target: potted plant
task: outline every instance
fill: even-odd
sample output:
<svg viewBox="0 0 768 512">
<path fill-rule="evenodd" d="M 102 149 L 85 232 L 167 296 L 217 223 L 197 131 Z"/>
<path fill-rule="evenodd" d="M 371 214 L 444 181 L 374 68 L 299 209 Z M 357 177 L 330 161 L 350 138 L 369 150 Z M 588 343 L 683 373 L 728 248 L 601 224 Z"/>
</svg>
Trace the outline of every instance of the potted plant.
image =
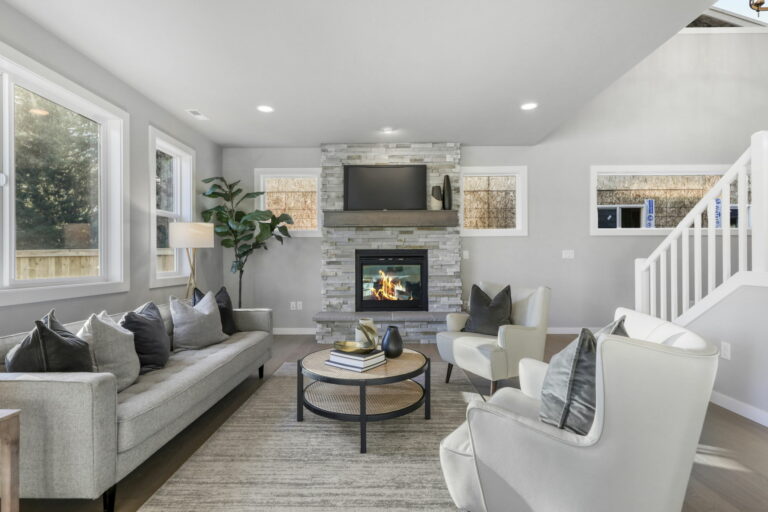
<svg viewBox="0 0 768 512">
<path fill-rule="evenodd" d="M 219 200 L 220 204 L 202 212 L 203 221 L 214 223 L 214 233 L 221 238 L 221 246 L 233 249 L 235 257 L 230 268 L 231 273 L 238 273 L 238 307 L 242 307 L 242 282 L 245 266 L 251 254 L 258 249 L 268 249 L 266 241 L 273 237 L 282 244 L 285 237 L 291 238 L 286 224 L 293 224 L 292 218 L 286 213 L 275 215 L 270 210 L 255 210 L 247 211 L 239 208 L 243 201 L 261 196 L 265 192 L 250 192 L 243 194 L 243 189 L 238 187 L 240 180 L 230 183 L 224 177 L 213 177 L 201 180 L 211 187 L 201 194 L 206 197 Z"/>
</svg>

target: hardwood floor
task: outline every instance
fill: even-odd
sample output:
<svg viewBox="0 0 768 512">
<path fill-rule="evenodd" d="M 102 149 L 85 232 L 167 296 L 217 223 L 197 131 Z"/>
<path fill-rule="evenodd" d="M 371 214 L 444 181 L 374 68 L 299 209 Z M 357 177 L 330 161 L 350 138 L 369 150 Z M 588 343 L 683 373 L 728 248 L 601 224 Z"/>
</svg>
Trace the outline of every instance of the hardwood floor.
<svg viewBox="0 0 768 512">
<path fill-rule="evenodd" d="M 714 405 L 710 404 L 690 482 L 683 512 L 702 512 L 765 511 L 768 507 L 768 429 Z M 263 381 L 253 376 L 244 382 L 118 484 L 116 511 L 121 512 L 135 512 L 234 411 L 257 390 Z M 266 379 L 285 362 L 293 361 L 318 348 L 313 336 L 276 336 L 272 359 L 265 366 Z M 22 500 L 21 512 L 96 512 L 101 510 L 101 501 L 67 500 Z M 562 349 L 574 337 L 570 335 L 549 335 L 547 341 L 545 359 Z M 440 359 L 435 345 L 412 346 L 436 361 Z M 472 381 L 479 391 L 487 393 L 489 382 L 476 376 L 470 376 Z M 518 385 L 515 379 L 499 382 L 499 387 Z"/>
</svg>

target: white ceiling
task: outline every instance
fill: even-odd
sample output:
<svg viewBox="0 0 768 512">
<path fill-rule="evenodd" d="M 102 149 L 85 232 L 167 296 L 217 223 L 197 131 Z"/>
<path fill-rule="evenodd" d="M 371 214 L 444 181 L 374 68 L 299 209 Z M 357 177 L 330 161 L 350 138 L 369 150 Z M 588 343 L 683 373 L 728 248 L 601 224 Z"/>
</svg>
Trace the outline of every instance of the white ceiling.
<svg viewBox="0 0 768 512">
<path fill-rule="evenodd" d="M 454 141 L 476 145 L 528 145 L 537 143 L 595 95 L 654 50 L 712 4 L 713 0 L 576 1 L 484 0 L 6 0 L 138 90 L 221 144 L 229 146 L 313 146 L 326 142 L 415 141 Z M 183 111 L 196 107 L 211 120 L 195 121 Z M 538 111 L 522 112 L 518 106 L 527 100 L 540 103 Z M 255 110 L 260 103 L 273 106 L 276 112 L 264 115 Z M 399 129 L 391 136 L 376 132 L 385 125 Z"/>
</svg>

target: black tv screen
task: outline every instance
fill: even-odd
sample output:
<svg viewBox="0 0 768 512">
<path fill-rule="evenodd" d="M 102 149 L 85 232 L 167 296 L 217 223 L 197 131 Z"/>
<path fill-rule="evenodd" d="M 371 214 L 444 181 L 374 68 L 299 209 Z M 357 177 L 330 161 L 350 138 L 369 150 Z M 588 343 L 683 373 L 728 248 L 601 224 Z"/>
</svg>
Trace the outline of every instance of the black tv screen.
<svg viewBox="0 0 768 512">
<path fill-rule="evenodd" d="M 427 176 L 426 165 L 344 165 L 344 210 L 425 210 L 427 197 Z"/>
</svg>

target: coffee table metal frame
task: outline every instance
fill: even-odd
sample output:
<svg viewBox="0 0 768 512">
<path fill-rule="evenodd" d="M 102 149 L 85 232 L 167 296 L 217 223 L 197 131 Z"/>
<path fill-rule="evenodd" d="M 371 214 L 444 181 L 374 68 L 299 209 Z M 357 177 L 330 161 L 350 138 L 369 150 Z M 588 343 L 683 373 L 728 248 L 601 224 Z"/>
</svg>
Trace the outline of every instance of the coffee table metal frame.
<svg viewBox="0 0 768 512">
<path fill-rule="evenodd" d="M 327 418 L 345 421 L 360 422 L 360 453 L 367 453 L 366 433 L 367 423 L 373 421 L 380 421 L 399 417 L 411 413 L 424 404 L 425 419 L 429 420 L 431 416 L 430 389 L 431 359 L 419 352 L 425 360 L 422 366 L 414 370 L 398 375 L 366 379 L 348 379 L 317 374 L 303 366 L 304 358 L 297 360 L 297 422 L 303 421 L 303 407 L 316 414 Z M 406 407 L 384 413 L 366 414 L 366 390 L 368 386 L 386 385 L 415 378 L 421 374 L 425 375 L 425 386 L 413 380 L 422 390 L 420 398 Z M 305 391 L 315 383 L 311 383 L 305 388 L 303 383 L 305 375 L 316 381 L 334 384 L 359 387 L 360 414 L 341 413 L 324 409 L 306 400 Z"/>
</svg>

